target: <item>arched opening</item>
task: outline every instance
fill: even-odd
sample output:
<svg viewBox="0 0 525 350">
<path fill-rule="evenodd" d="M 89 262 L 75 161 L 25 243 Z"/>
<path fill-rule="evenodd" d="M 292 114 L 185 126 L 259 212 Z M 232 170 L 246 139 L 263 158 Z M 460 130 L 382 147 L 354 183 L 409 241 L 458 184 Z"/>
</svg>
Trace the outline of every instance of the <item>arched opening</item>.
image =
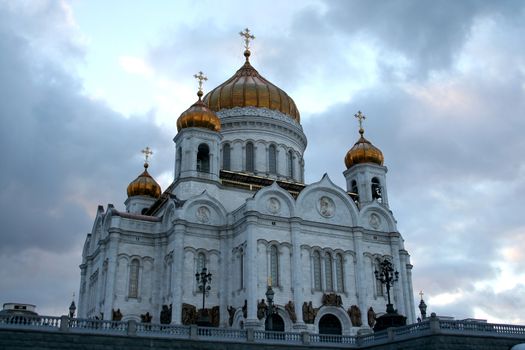
<svg viewBox="0 0 525 350">
<path fill-rule="evenodd" d="M 272 174 L 276 174 L 277 172 L 276 152 L 276 148 L 274 144 L 270 145 L 268 150 L 269 162 L 269 173 Z"/>
<path fill-rule="evenodd" d="M 284 319 L 283 321 L 282 317 L 275 313 L 271 315 L 271 323 L 270 321 L 270 317 L 267 317 L 265 323 L 265 330 L 268 331 L 273 331 L 284 332 L 285 328 Z"/>
<path fill-rule="evenodd" d="M 359 197 L 358 188 L 356 180 L 352 180 L 351 185 L 351 194 L 350 194 L 356 205 L 360 204 L 359 203 Z"/>
<path fill-rule="evenodd" d="M 314 290 L 318 290 L 318 291 L 322 289 L 321 282 L 321 260 L 320 253 L 316 250 L 313 254 L 313 276 L 314 282 L 313 284 Z"/>
<path fill-rule="evenodd" d="M 209 148 L 207 144 L 201 144 L 198 146 L 197 163 L 197 170 L 198 172 L 202 172 L 209 173 L 210 171 L 210 165 Z"/>
<path fill-rule="evenodd" d="M 274 286 L 278 286 L 280 285 L 278 269 L 279 269 L 279 263 L 278 261 L 279 255 L 277 247 L 273 244 L 270 249 L 270 274 L 271 284 Z"/>
<path fill-rule="evenodd" d="M 230 144 L 225 144 L 223 147 L 223 170 L 230 170 L 231 168 L 231 148 Z"/>
<path fill-rule="evenodd" d="M 342 335 L 342 327 L 341 323 L 337 317 L 335 315 L 331 314 L 326 314 L 320 319 L 319 324 L 319 334 L 336 335 Z"/>
<path fill-rule="evenodd" d="M 182 156 L 182 152 L 181 147 L 179 147 L 177 148 L 176 165 L 176 176 L 179 177 L 181 173 L 181 168 Z"/>
<path fill-rule="evenodd" d="M 372 194 L 372 199 L 376 199 L 379 201 L 377 202 L 382 202 L 382 190 L 380 182 L 378 178 L 374 177 L 372 180 L 371 188 Z"/>
<path fill-rule="evenodd" d="M 246 145 L 245 152 L 246 152 L 245 156 L 246 170 L 248 172 L 254 172 L 254 146 L 252 142 L 248 142 Z"/>
<path fill-rule="evenodd" d="M 288 153 L 288 161 L 289 165 L 288 167 L 289 173 L 289 177 L 292 178 L 294 177 L 294 170 L 293 157 L 293 153 L 291 149 Z"/>
</svg>

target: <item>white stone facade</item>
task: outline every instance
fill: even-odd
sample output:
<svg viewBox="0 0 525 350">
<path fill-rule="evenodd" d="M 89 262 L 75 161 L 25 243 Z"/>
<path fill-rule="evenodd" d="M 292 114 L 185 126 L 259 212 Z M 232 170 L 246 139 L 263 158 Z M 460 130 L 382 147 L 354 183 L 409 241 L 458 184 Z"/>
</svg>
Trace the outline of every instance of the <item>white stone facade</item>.
<svg viewBox="0 0 525 350">
<path fill-rule="evenodd" d="M 218 307 L 218 326 L 264 328 L 264 318 L 258 318 L 258 301 L 265 298 L 268 282 L 272 282 L 278 314 L 282 319 L 286 331 L 301 330 L 318 332 L 320 319 L 329 314 L 335 316 L 341 324 L 342 334 L 356 334 L 359 329 L 367 327 L 367 310 L 371 307 L 379 314 L 385 311 L 386 293 L 373 276 L 379 259 L 389 258 L 399 273 L 399 279 L 392 291 L 393 302 L 399 313 L 406 315 L 409 323 L 415 321 L 410 259 L 388 204 L 386 186 L 386 167 L 373 164 L 358 164 L 344 172 L 348 185 L 347 190 L 337 187 L 326 175 L 318 182 L 303 186 L 306 139 L 299 124 L 280 112 L 259 108 L 247 107 L 218 112 L 222 128 L 221 133 L 195 128 L 182 129 L 175 138 L 175 180 L 145 216 L 138 210 L 119 211 L 110 204 L 106 210 L 99 206 L 92 232 L 87 236 L 82 257 L 78 316 L 111 319 L 114 311 L 120 310 L 123 320 L 132 319 L 140 321 L 140 316 L 149 313 L 154 323 L 159 323 L 163 306 L 172 305 L 171 324 L 183 324 L 183 304 L 193 305 L 197 309 L 202 308 L 202 294 L 198 289 L 195 275 L 205 265 L 212 274 L 211 290 L 206 298 L 206 308 Z M 227 143 L 230 148 L 229 169 L 231 173 L 282 181 L 301 186 L 298 196 L 275 183 L 250 189 L 232 186 L 222 180 L 220 171 L 224 166 L 224 147 Z M 352 325 L 348 310 L 354 304 L 361 310 L 362 326 Z M 313 320 L 303 320 L 302 306 L 309 301 L 318 312 Z M 323 305 L 323 294 L 338 294 L 343 306 Z M 253 169 L 247 169 L 247 143 L 253 144 Z M 380 198 L 373 198 L 372 178 L 380 182 Z M 198 159 L 199 147 L 205 143 L 207 159 Z M 349 194 L 355 184 L 359 194 L 359 204 Z M 131 200 L 141 208 L 148 203 L 148 198 Z M 295 305 L 295 316 L 284 307 L 290 302 Z M 275 160 L 269 154 L 271 144 L 275 149 Z"/>
</svg>

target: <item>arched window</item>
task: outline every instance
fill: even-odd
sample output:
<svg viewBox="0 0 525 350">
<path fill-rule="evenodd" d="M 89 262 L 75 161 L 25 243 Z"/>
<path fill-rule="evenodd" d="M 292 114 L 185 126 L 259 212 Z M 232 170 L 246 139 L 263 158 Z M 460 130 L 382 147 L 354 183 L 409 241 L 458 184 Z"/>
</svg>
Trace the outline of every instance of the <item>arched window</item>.
<svg viewBox="0 0 525 350">
<path fill-rule="evenodd" d="M 294 177 L 294 170 L 293 157 L 293 153 L 291 149 L 288 153 L 288 163 L 289 177 L 292 178 Z"/>
<path fill-rule="evenodd" d="M 333 261 L 332 256 L 328 253 L 327 253 L 324 260 L 325 262 L 325 276 L 326 290 L 329 291 L 333 291 L 333 273 L 332 269 Z"/>
<path fill-rule="evenodd" d="M 276 152 L 276 148 L 273 144 L 269 146 L 268 154 L 269 158 L 269 173 L 271 174 L 275 174 L 277 173 Z"/>
<path fill-rule="evenodd" d="M 138 259 L 133 259 L 130 264 L 129 281 L 129 290 L 128 297 L 131 298 L 137 298 L 138 296 L 139 275 L 140 263 Z"/>
<path fill-rule="evenodd" d="M 321 260 L 320 253 L 316 250 L 313 254 L 313 272 L 314 286 L 314 290 L 320 290 L 322 289 L 321 280 Z"/>
<path fill-rule="evenodd" d="M 199 253 L 197 256 L 196 273 L 200 273 L 205 266 L 206 268 L 206 258 L 204 253 Z"/>
<path fill-rule="evenodd" d="M 344 279 L 343 262 L 343 258 L 341 254 L 337 254 L 336 257 L 335 263 L 336 267 L 336 291 L 339 292 L 344 292 Z"/>
<path fill-rule="evenodd" d="M 271 284 L 275 286 L 279 286 L 279 277 L 278 270 L 279 266 L 278 257 L 278 250 L 276 246 L 272 245 L 270 249 L 270 272 Z"/>
<path fill-rule="evenodd" d="M 202 172 L 209 173 L 210 171 L 210 165 L 209 148 L 207 144 L 201 144 L 198 146 L 197 163 L 197 170 L 198 172 Z"/>
<path fill-rule="evenodd" d="M 359 204 L 359 195 L 358 188 L 356 180 L 352 180 L 351 185 L 351 196 L 355 203 L 358 204 Z"/>
<path fill-rule="evenodd" d="M 371 188 L 372 194 L 372 199 L 376 199 L 380 202 L 382 202 L 382 190 L 380 182 L 378 178 L 374 177 L 372 180 Z"/>
<path fill-rule="evenodd" d="M 254 146 L 252 142 L 249 142 L 246 144 L 245 153 L 246 172 L 254 172 Z"/>
<path fill-rule="evenodd" d="M 230 170 L 231 168 L 231 148 L 230 144 L 225 144 L 223 147 L 223 169 L 226 170 Z"/>
</svg>

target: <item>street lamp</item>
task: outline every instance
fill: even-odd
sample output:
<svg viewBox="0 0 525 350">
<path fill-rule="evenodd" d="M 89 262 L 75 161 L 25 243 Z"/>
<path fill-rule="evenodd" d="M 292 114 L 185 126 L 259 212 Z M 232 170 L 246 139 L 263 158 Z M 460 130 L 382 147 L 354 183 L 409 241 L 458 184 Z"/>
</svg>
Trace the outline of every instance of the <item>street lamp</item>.
<svg viewBox="0 0 525 350">
<path fill-rule="evenodd" d="M 374 274 L 376 279 L 382 284 L 386 284 L 388 302 L 386 312 L 389 314 L 397 313 L 396 312 L 391 302 L 390 290 L 394 283 L 398 281 L 399 277 L 399 272 L 394 270 L 392 263 L 386 259 L 380 263 L 380 271 L 375 270 Z"/>
<path fill-rule="evenodd" d="M 206 294 L 211 288 L 210 284 L 212 275 L 211 273 L 207 273 L 207 268 L 203 267 L 201 272 L 195 274 L 196 280 L 198 284 L 199 291 L 203 293 L 202 300 L 202 307 L 201 314 L 197 323 L 198 325 L 203 326 L 209 326 L 211 325 L 208 313 L 205 316 L 205 302 Z"/>
<path fill-rule="evenodd" d="M 273 307 L 274 309 L 274 302 L 273 304 L 274 294 L 275 294 L 272 288 L 271 284 L 269 284 L 267 288 L 267 290 L 265 294 L 267 299 L 268 306 L 266 318 L 267 317 L 266 321 L 267 323 L 267 330 L 272 331 L 273 331 L 273 321 L 272 317 L 274 312 Z"/>
<path fill-rule="evenodd" d="M 76 306 L 74 300 L 74 296 L 75 296 L 73 293 L 73 299 L 70 305 L 69 310 L 69 317 L 72 318 L 74 317 L 76 310 Z"/>
</svg>

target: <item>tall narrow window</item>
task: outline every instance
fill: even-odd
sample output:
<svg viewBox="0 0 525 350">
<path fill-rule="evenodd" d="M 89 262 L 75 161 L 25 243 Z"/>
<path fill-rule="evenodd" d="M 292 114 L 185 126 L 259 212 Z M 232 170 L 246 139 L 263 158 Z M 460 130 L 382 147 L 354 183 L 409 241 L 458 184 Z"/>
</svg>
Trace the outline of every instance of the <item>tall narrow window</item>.
<svg viewBox="0 0 525 350">
<path fill-rule="evenodd" d="M 378 296 L 382 296 L 384 295 L 383 288 L 383 284 L 375 278 L 375 274 L 374 273 L 373 280 L 375 281 L 376 285 L 376 295 Z M 379 259 L 377 260 L 376 261 L 374 267 L 374 271 L 381 271 L 381 263 Z"/>
<path fill-rule="evenodd" d="M 202 172 L 209 173 L 210 169 L 209 148 L 207 144 L 200 144 L 198 148 L 197 161 L 197 171 Z"/>
<path fill-rule="evenodd" d="M 293 156 L 293 152 L 290 150 L 288 153 L 289 175 L 290 178 L 293 178 L 294 176 L 294 171 Z"/>
<path fill-rule="evenodd" d="M 140 263 L 138 259 L 133 259 L 131 262 L 130 266 L 129 281 L 129 290 L 128 297 L 131 298 L 137 298 L 138 296 L 139 275 Z"/>
<path fill-rule="evenodd" d="M 325 276 L 326 290 L 331 291 L 333 290 L 333 274 L 332 267 L 333 261 L 332 256 L 328 253 L 327 253 L 324 260 L 325 264 Z"/>
<path fill-rule="evenodd" d="M 243 289 L 244 287 L 244 251 L 241 250 L 240 253 L 240 289 Z"/>
<path fill-rule="evenodd" d="M 230 144 L 225 144 L 223 147 L 223 170 L 230 170 L 231 168 L 231 148 Z"/>
<path fill-rule="evenodd" d="M 336 262 L 336 281 L 337 283 L 336 288 L 337 292 L 344 292 L 344 282 L 343 263 L 343 258 L 341 254 L 337 254 L 335 264 Z"/>
<path fill-rule="evenodd" d="M 271 284 L 275 286 L 279 286 L 279 279 L 278 270 L 279 266 L 278 259 L 278 251 L 276 246 L 272 245 L 270 249 L 270 272 Z"/>
<path fill-rule="evenodd" d="M 246 152 L 245 156 L 246 170 L 248 172 L 254 172 L 254 147 L 253 143 L 249 142 L 246 145 L 245 152 Z"/>
<path fill-rule="evenodd" d="M 372 199 L 376 199 L 380 202 L 382 202 L 382 191 L 380 181 L 375 176 L 372 180 L 371 188 L 372 194 Z"/>
<path fill-rule="evenodd" d="M 179 177 L 181 173 L 182 156 L 182 152 L 180 147 L 177 148 L 176 166 L 176 171 L 177 177 Z"/>
<path fill-rule="evenodd" d="M 314 286 L 314 290 L 320 290 L 322 289 L 321 282 L 321 260 L 320 253 L 316 250 L 313 254 L 313 272 Z"/>
<path fill-rule="evenodd" d="M 276 168 L 277 170 L 276 157 L 276 148 L 273 144 L 269 146 L 269 154 L 268 152 L 269 159 L 269 173 L 271 174 L 275 174 L 277 173 Z"/>
<path fill-rule="evenodd" d="M 205 254 L 203 253 L 199 253 L 197 257 L 197 260 L 196 273 L 200 273 L 205 266 L 206 268 L 206 261 Z"/>
</svg>

